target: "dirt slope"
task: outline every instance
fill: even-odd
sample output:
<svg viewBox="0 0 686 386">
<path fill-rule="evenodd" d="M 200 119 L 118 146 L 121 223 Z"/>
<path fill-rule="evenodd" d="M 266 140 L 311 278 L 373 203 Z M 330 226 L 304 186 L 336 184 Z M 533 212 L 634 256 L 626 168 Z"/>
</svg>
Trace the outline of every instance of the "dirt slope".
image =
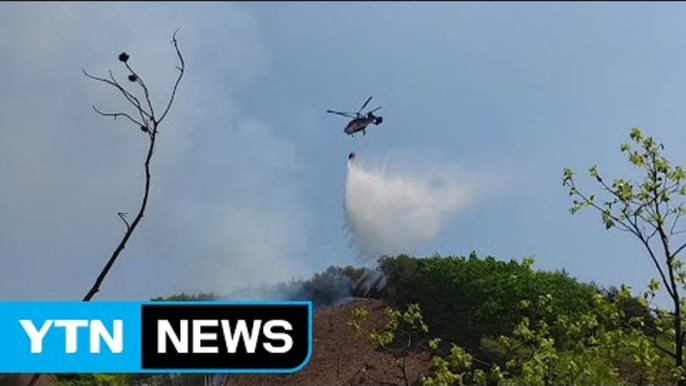
<svg viewBox="0 0 686 386">
<path fill-rule="evenodd" d="M 0 386 L 26 386 L 33 376 L 33 374 L 2 374 L 0 377 Z M 53 386 L 58 384 L 48 375 L 42 375 L 37 382 L 36 386 Z"/>
<path fill-rule="evenodd" d="M 401 373 L 398 369 L 390 364 L 392 358 L 390 354 L 375 350 L 365 341 L 364 337 L 355 335 L 346 324 L 350 319 L 354 308 L 365 307 L 370 310 L 367 322 L 363 325 L 366 330 L 381 328 L 386 324 L 387 320 L 384 313 L 386 305 L 380 301 L 368 299 L 356 299 L 344 305 L 321 310 L 316 312 L 313 317 L 313 352 L 308 364 L 299 372 L 291 374 L 272 374 L 232 375 L 227 378 L 225 385 L 246 386 L 272 386 L 276 385 L 305 386 L 368 385 L 394 384 L 404 385 Z M 422 373 L 428 375 L 431 365 L 428 353 L 418 353 L 407 359 L 408 377 L 412 382 L 420 379 Z"/>
</svg>

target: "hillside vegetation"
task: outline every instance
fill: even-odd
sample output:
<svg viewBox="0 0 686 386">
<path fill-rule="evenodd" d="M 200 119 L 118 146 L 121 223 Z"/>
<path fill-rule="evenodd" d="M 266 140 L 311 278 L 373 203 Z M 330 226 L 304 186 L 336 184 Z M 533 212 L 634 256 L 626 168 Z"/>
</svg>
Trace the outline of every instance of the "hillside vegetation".
<svg viewBox="0 0 686 386">
<path fill-rule="evenodd" d="M 501 337 L 510 336 L 526 322 L 533 329 L 546 325 L 545 338 L 550 338 L 558 356 L 573 356 L 578 336 L 571 336 L 569 326 L 580 323 L 594 315 L 593 323 L 587 323 L 595 332 L 578 332 L 585 337 L 601 332 L 624 331 L 621 324 L 637 318 L 642 321 L 644 332 L 649 335 L 655 322 L 648 308 L 642 305 L 639 299 L 621 295 L 618 289 L 602 289 L 595 285 L 580 282 L 563 271 L 550 272 L 532 269 L 533 259 L 502 261 L 489 256 L 482 258 L 473 253 L 468 256 L 434 256 L 421 258 L 404 255 L 380 258 L 377 271 L 352 267 L 331 267 L 307 280 L 265 286 L 224 296 L 212 293 L 196 294 L 179 294 L 151 299 L 180 301 L 263 298 L 269 294 L 279 300 L 311 300 L 321 312 L 356 298 L 366 297 L 376 299 L 396 310 L 404 310 L 418 303 L 427 331 L 415 330 L 410 350 L 400 354 L 413 358 L 421 352 L 451 356 L 450 349 L 431 351 L 430 340 L 440 336 L 442 342 L 453 343 L 480 361 L 480 367 L 489 371 L 493 364 L 507 368 L 506 361 L 514 358 Z M 202 374 L 175 378 L 165 375 L 82 375 L 66 374 L 57 376 L 60 385 L 88 385 L 96 383 L 102 385 L 146 384 L 157 385 L 190 383 L 203 384 L 205 378 Z M 618 373 L 623 371 L 629 381 L 641 374 L 641 367 L 625 354 L 603 364 L 605 380 L 618 381 L 610 365 L 614 364 Z M 350 327 L 341 328 L 339 323 L 336 331 L 328 331 L 347 338 L 339 340 L 340 345 L 357 335 Z M 622 320 L 614 320 L 611 313 L 602 312 L 602 306 L 614 306 L 622 313 Z M 415 372 L 408 384 L 420 384 L 422 377 L 428 377 L 437 369 L 430 369 L 420 375 Z M 392 348 L 403 343 L 403 334 L 397 334 L 387 345 Z M 523 343 L 515 352 L 519 356 L 532 354 Z M 385 281 L 383 288 L 375 288 L 366 281 Z M 349 309 L 344 317 L 352 323 L 356 317 Z M 374 332 L 383 333 L 386 329 L 377 322 Z M 384 355 L 382 348 L 370 341 L 370 346 L 379 348 L 379 355 Z M 392 374 L 396 366 L 389 364 L 386 373 Z M 390 378 L 403 380 L 399 372 Z M 250 376 L 244 376 L 239 384 L 244 384 Z M 350 372 L 345 363 L 342 371 Z M 317 366 L 313 359 L 309 366 Z M 378 306 L 373 312 L 380 313 Z"/>
</svg>

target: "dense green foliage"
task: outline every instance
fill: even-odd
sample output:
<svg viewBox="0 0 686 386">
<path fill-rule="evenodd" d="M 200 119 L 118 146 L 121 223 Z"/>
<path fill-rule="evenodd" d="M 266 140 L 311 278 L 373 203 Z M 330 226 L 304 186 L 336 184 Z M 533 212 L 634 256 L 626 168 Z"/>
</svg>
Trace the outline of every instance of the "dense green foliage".
<svg viewBox="0 0 686 386">
<path fill-rule="evenodd" d="M 588 311 L 592 306 L 593 295 L 599 291 L 593 286 L 581 283 L 563 272 L 535 271 L 531 269 L 532 259 L 524 259 L 521 263 L 513 260 L 507 262 L 488 257 L 481 259 L 474 252 L 468 257 L 434 257 L 419 259 L 403 255 L 381 259 L 381 269 L 387 276 L 387 284 L 382 295 L 398 307 L 413 303 L 421 304 L 427 321 L 437 333 L 446 334 L 470 347 L 477 347 L 482 337 L 495 336 L 508 333 L 525 317 L 536 318 L 541 317 L 539 310 L 532 308 L 525 311 L 519 308 L 522 302 L 534 303 L 540 296 L 549 295 L 556 299 L 552 304 L 553 314 L 572 316 Z"/>
<path fill-rule="evenodd" d="M 409 304 L 406 309 L 387 309 L 388 324 L 380 330 L 368 331 L 361 328 L 361 322 L 369 315 L 365 308 L 355 309 L 349 323 L 354 332 L 364 334 L 372 346 L 392 355 L 398 378 L 404 380 L 396 386 L 409 386 L 419 383 L 425 386 L 470 385 L 518 386 L 531 385 L 628 385 L 673 384 L 678 378 L 670 357 L 656 348 L 652 340 L 640 327 L 641 317 L 633 318 L 625 325 L 624 303 L 632 298 L 627 288 L 623 288 L 611 300 L 598 293 L 593 294 L 591 306 L 588 310 L 571 316 L 554 314 L 556 299 L 548 294 L 541 296 L 533 302 L 520 302 L 519 307 L 523 315 L 533 308 L 537 309 L 532 318 L 525 316 L 509 333 L 493 338 L 483 338 L 480 350 L 469 350 L 458 342 L 438 338 L 426 339 L 426 335 L 433 335 L 425 321 L 419 304 Z M 428 349 L 434 352 L 432 372 L 420 379 L 407 379 L 406 358 L 417 349 Z M 555 329 L 559 338 L 554 337 Z M 545 320 L 553 320 L 551 325 Z"/>
</svg>

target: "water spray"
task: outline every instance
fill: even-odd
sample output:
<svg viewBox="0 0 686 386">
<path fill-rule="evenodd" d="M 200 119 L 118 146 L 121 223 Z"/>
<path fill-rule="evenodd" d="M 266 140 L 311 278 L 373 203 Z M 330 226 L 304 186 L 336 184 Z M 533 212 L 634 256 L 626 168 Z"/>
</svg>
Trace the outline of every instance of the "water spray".
<svg viewBox="0 0 686 386">
<path fill-rule="evenodd" d="M 392 256 L 400 254 L 413 254 L 421 247 L 433 241 L 451 217 L 466 207 L 470 202 L 475 189 L 474 183 L 453 170 L 438 170 L 414 175 L 407 170 L 388 172 L 384 166 L 365 165 L 355 153 L 349 153 L 347 162 L 348 168 L 346 179 L 344 201 L 344 211 L 345 229 L 351 246 L 358 258 L 365 262 L 375 261 L 382 256 Z"/>
</svg>

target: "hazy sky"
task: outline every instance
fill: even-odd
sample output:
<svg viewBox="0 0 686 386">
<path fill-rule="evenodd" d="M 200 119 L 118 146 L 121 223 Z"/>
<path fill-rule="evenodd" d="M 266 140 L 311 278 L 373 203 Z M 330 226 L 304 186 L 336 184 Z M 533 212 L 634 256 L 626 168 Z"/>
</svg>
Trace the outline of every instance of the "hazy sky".
<svg viewBox="0 0 686 386">
<path fill-rule="evenodd" d="M 447 225 L 434 242 L 411 254 L 467 254 L 471 251 L 504 259 L 534 255 L 541 269 L 563 268 L 583 280 L 642 287 L 653 275 L 653 268 L 637 241 L 622 232 L 606 232 L 595 213 L 568 214 L 571 201 L 561 183 L 562 168 L 569 166 L 582 172 L 595 163 L 610 177 L 631 170 L 618 148 L 635 125 L 667 144 L 667 154 L 678 164 L 685 163 L 686 114 L 686 3 L 611 3 L 197 3 L 145 3 L 2 3 L 0 12 L 0 299 L 81 299 L 124 231 L 116 212 L 136 210 L 141 194 L 145 136 L 127 123 L 97 116 L 90 106 L 111 110 L 124 106 L 114 89 L 86 80 L 82 68 L 100 76 L 110 69 L 123 74 L 117 55 L 124 50 L 150 86 L 158 105 L 166 99 L 176 74 L 170 38 L 176 28 L 188 68 L 175 105 L 161 133 L 153 167 L 153 189 L 148 214 L 98 295 L 98 299 L 141 299 L 183 291 L 215 290 L 309 275 L 332 264 L 349 264 L 355 261 L 342 230 L 347 153 L 355 150 L 361 158 L 382 160 L 392 167 L 450 165 L 501 181 Z M 324 113 L 328 109 L 354 110 L 372 94 L 372 107 L 383 105 L 384 124 L 355 139 L 343 134 L 344 119 Z"/>
</svg>

